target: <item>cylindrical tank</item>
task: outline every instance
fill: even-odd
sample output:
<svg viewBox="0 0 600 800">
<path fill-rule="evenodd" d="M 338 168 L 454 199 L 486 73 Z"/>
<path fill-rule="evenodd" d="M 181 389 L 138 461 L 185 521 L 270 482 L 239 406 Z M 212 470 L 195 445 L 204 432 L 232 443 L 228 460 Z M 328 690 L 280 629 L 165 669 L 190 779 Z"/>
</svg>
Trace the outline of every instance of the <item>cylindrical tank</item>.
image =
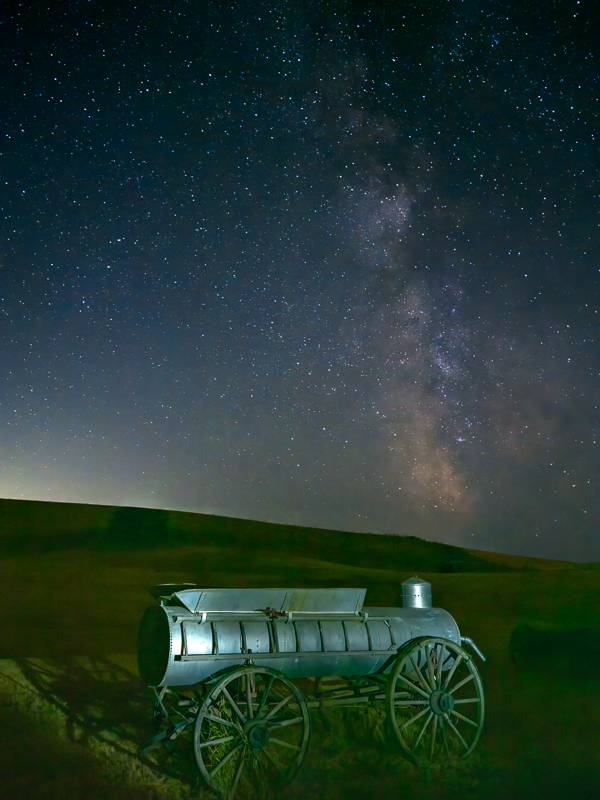
<svg viewBox="0 0 600 800">
<path fill-rule="evenodd" d="M 150 686 L 194 685 L 229 666 L 241 665 L 250 659 L 255 665 L 275 668 L 292 678 L 332 675 L 366 675 L 378 671 L 404 643 L 418 636 L 441 636 L 460 644 L 460 632 L 454 619 L 443 609 L 420 607 L 390 608 L 362 608 L 365 589 L 284 590 L 189 590 L 178 592 L 160 605 L 148 608 L 141 621 L 138 640 L 138 666 L 141 677 Z"/>
</svg>

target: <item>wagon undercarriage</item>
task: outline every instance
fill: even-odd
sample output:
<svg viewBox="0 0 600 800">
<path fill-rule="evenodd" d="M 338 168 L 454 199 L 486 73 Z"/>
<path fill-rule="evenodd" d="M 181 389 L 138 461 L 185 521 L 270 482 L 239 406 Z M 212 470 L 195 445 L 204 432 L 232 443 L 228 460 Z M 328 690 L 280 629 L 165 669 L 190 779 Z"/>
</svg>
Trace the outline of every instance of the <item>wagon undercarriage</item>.
<svg viewBox="0 0 600 800">
<path fill-rule="evenodd" d="M 181 733 L 192 731 L 192 746 L 199 771 L 207 785 L 222 799 L 264 797 L 282 790 L 295 776 L 307 752 L 310 735 L 310 712 L 332 708 L 377 709 L 380 715 L 380 725 L 408 759 L 419 766 L 425 763 L 449 764 L 471 754 L 479 738 L 484 719 L 484 701 L 481 680 L 471 656 L 455 643 L 439 638 L 422 637 L 407 644 L 398 654 L 388 674 L 345 678 L 343 686 L 332 689 L 321 689 L 321 680 L 315 679 L 313 693 L 303 693 L 296 683 L 277 670 L 248 663 L 240 667 L 232 667 L 188 693 L 165 687 L 156 691 L 155 714 L 161 729 L 140 752 L 145 753 L 162 744 L 170 745 Z"/>
<path fill-rule="evenodd" d="M 415 637 L 386 652 L 379 668 L 371 674 L 345 675 L 334 688 L 324 687 L 322 677 L 309 679 L 308 664 L 322 664 L 325 653 L 302 653 L 305 674 L 298 675 L 298 653 L 277 653 L 279 665 L 289 663 L 293 678 L 283 669 L 272 668 L 266 653 L 238 655 L 238 663 L 215 669 L 210 676 L 193 685 L 155 687 L 155 717 L 157 732 L 140 751 L 142 755 L 161 745 L 170 746 L 183 733 L 190 737 L 198 771 L 216 796 L 225 800 L 236 798 L 266 798 L 281 791 L 294 778 L 308 750 L 310 735 L 310 712 L 335 708 L 376 709 L 379 726 L 416 766 L 428 763 L 451 764 L 471 754 L 480 736 L 484 717 L 483 686 L 472 656 L 460 645 L 445 636 L 426 635 Z M 198 655 L 194 658 L 203 661 L 211 657 Z M 338 655 L 338 665 L 343 666 L 345 660 Z"/>
</svg>

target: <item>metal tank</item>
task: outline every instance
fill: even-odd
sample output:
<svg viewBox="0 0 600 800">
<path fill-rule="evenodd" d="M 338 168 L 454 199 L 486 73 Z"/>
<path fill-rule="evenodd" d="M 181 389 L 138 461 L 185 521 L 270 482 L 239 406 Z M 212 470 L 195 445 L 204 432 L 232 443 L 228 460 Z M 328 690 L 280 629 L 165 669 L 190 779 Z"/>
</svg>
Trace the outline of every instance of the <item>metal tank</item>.
<svg viewBox="0 0 600 800">
<path fill-rule="evenodd" d="M 256 666 L 275 668 L 290 678 L 370 675 L 392 664 L 396 653 L 402 645 L 420 636 L 442 637 L 460 645 L 461 637 L 457 623 L 446 610 L 431 607 L 431 585 L 422 579 L 412 578 L 403 583 L 403 608 L 363 607 L 366 589 L 342 588 L 305 589 L 204 589 L 167 585 L 150 590 L 161 604 L 147 609 L 140 624 L 138 643 L 138 666 L 141 677 L 150 687 L 191 686 L 206 680 L 226 667 L 251 663 Z M 453 661 L 448 661 L 444 668 L 449 669 Z"/>
</svg>

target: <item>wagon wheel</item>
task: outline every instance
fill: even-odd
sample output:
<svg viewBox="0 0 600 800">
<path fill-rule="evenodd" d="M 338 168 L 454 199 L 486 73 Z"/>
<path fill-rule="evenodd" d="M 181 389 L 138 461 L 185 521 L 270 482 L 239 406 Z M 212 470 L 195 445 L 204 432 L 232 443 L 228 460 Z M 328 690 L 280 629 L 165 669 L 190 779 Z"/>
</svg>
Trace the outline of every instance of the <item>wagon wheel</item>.
<svg viewBox="0 0 600 800">
<path fill-rule="evenodd" d="M 482 683 L 477 669 L 470 655 L 460 646 L 445 638 L 423 636 L 410 641 L 401 648 L 389 676 L 386 692 L 386 715 L 393 733 L 397 739 L 404 754 L 416 765 L 438 762 L 450 763 L 467 756 L 472 752 L 480 736 L 484 717 L 484 700 Z"/>
<path fill-rule="evenodd" d="M 267 798 L 271 792 L 277 792 L 290 782 L 296 773 L 308 748 L 310 727 L 308 707 L 303 696 L 296 686 L 281 673 L 273 669 L 251 666 L 245 666 L 229 673 L 220 679 L 208 693 L 197 715 L 193 740 L 195 758 L 201 774 L 214 793 L 223 800 L 259 798 Z"/>
</svg>

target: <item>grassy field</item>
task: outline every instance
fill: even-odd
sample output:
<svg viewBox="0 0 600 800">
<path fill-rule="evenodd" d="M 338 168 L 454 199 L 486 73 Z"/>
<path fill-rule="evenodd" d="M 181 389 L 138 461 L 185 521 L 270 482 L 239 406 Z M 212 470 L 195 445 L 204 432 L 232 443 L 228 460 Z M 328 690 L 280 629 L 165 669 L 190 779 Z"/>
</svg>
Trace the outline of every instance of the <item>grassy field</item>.
<svg viewBox="0 0 600 800">
<path fill-rule="evenodd" d="M 478 663 L 486 692 L 486 722 L 482 738 L 471 759 L 455 772 L 419 772 L 374 735 L 375 720 L 360 711 L 329 712 L 325 720 L 314 714 L 311 748 L 299 775 L 284 796 L 290 800 L 387 797 L 406 792 L 425 800 L 453 798 L 524 798 L 540 792 L 547 798 L 597 798 L 600 794 L 600 707 L 597 701 L 600 572 L 593 566 L 468 551 L 410 537 L 374 536 L 321 531 L 173 512 L 0 500 L 0 541 L 2 590 L 0 602 L 0 796 L 8 798 L 144 798 L 162 800 L 208 797 L 199 784 L 189 745 L 182 739 L 173 754 L 158 752 L 143 762 L 135 751 L 150 733 L 147 692 L 137 677 L 134 654 L 138 620 L 152 600 L 146 589 L 157 583 L 189 581 L 204 586 L 366 586 L 366 605 L 401 605 L 401 581 L 416 573 L 432 583 L 434 605 L 448 609 L 488 659 Z"/>
</svg>

